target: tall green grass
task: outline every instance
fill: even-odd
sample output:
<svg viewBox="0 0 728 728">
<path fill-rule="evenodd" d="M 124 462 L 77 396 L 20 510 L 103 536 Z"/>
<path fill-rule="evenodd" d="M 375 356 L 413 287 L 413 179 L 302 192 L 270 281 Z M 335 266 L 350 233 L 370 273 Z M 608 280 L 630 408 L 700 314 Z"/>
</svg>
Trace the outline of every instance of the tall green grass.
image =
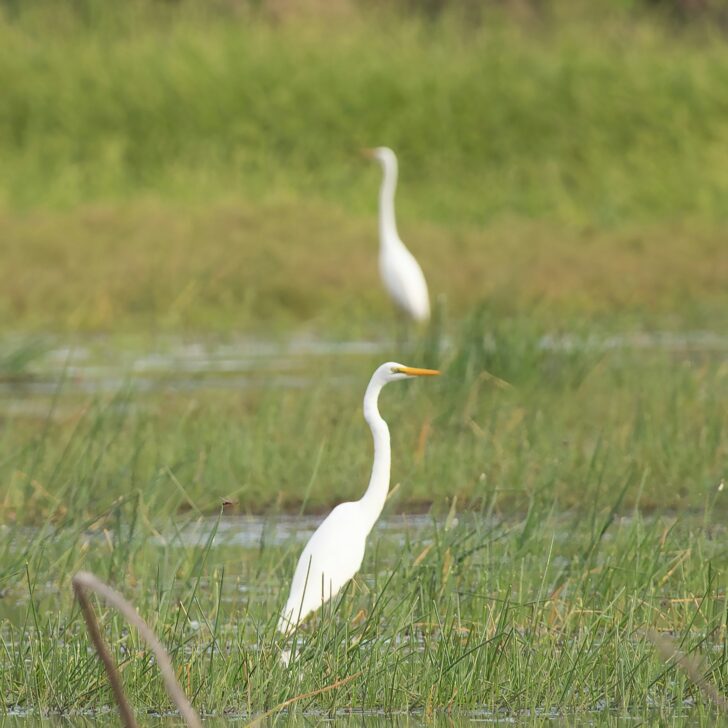
<svg viewBox="0 0 728 728">
<path fill-rule="evenodd" d="M 293 706 L 294 715 L 317 710 L 331 714 L 351 708 L 430 715 L 475 710 L 511 717 L 532 711 L 580 716 L 602 710 L 645 717 L 653 709 L 666 719 L 696 703 L 710 716 L 697 688 L 673 666 L 657 658 L 645 630 L 655 629 L 673 634 L 681 650 L 702 660 L 705 677 L 726 690 L 725 551 L 720 545 L 721 518 L 709 511 L 706 521 L 693 517 L 613 518 L 620 496 L 612 494 L 601 506 L 558 515 L 548 503 L 535 501 L 527 514 L 494 519 L 488 510 L 462 515 L 457 523 L 438 519 L 421 529 L 404 529 L 399 540 L 375 531 L 360 577 L 310 625 L 299 630 L 290 667 L 280 664 L 281 642 L 274 625 L 301 544 L 272 545 L 264 537 L 256 549 L 212 545 L 214 526 L 197 546 L 181 540 L 168 520 L 149 524 L 139 500 L 118 507 L 102 531 L 90 531 L 81 523 L 48 531 L 16 581 L 6 588 L 2 611 L 0 684 L 7 705 L 62 713 L 110 705 L 111 698 L 105 677 L 83 634 L 82 621 L 70 597 L 69 576 L 77 567 L 92 568 L 130 595 L 170 648 L 181 682 L 201 713 L 249 715 L 350 678 L 347 682 Z M 147 650 L 116 616 L 102 608 L 105 629 L 132 702 L 139 712 L 168 710 L 168 700 Z"/>
<path fill-rule="evenodd" d="M 363 169 L 355 154 L 361 145 L 389 144 L 401 154 L 403 191 L 399 204 L 405 213 L 451 223 L 482 223 L 515 216 L 603 226 L 686 216 L 723 221 L 726 213 L 728 133 L 725 128 L 727 52 L 719 36 L 679 34 L 649 17 L 598 7 L 591 20 L 582 13 L 524 21 L 496 15 L 471 28 L 445 18 L 433 24 L 401 17 L 352 12 L 344 17 L 273 24 L 251 14 L 191 3 L 164 8 L 151 3 L 132 3 L 112 10 L 107 3 L 34 3 L 28 9 L 4 7 L 0 21 L 0 154 L 3 158 L 0 198 L 6 210 L 155 196 L 189 201 L 238 195 L 250 198 L 322 198 L 357 212 L 374 209 L 375 171 Z"/>
</svg>

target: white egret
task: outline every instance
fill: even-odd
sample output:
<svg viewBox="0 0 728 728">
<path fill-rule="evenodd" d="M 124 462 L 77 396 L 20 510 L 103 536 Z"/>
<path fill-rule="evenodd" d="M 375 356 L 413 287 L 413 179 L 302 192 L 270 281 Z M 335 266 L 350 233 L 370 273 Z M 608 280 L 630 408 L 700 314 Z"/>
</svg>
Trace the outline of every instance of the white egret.
<svg viewBox="0 0 728 728">
<path fill-rule="evenodd" d="M 439 371 L 410 367 L 389 361 L 376 369 L 365 392 L 363 405 L 364 417 L 372 432 L 374 451 L 372 470 L 368 487 L 361 499 L 337 505 L 319 526 L 305 546 L 295 569 L 289 596 L 278 623 L 278 630 L 287 634 L 303 619 L 337 594 L 359 569 L 363 559 L 367 538 L 383 509 L 389 488 L 391 458 L 389 429 L 378 409 L 378 396 L 387 383 L 419 376 L 438 375 Z"/>
<path fill-rule="evenodd" d="M 383 284 L 397 306 L 408 316 L 416 322 L 426 322 L 431 314 L 427 284 L 421 268 L 417 261 L 401 240 L 398 234 L 395 217 L 394 202 L 397 180 L 398 168 L 396 154 L 388 146 L 361 150 L 364 155 L 379 162 L 383 172 L 383 176 L 379 194 L 379 235 L 380 239 L 379 268 Z"/>
</svg>

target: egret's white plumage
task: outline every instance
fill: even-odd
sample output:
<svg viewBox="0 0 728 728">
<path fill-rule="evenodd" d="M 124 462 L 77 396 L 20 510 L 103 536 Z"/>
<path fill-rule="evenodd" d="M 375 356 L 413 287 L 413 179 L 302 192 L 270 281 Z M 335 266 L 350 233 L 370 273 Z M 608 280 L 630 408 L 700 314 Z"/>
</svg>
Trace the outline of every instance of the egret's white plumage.
<svg viewBox="0 0 728 728">
<path fill-rule="evenodd" d="M 382 168 L 383 176 L 379 194 L 379 234 L 380 240 L 379 263 L 380 274 L 385 287 L 397 306 L 412 319 L 419 322 L 428 321 L 430 314 L 430 305 L 427 284 L 421 268 L 417 261 L 401 240 L 397 230 L 394 206 L 394 200 L 397 182 L 398 167 L 395 153 L 389 147 L 378 147 L 373 149 L 363 150 L 367 156 L 378 161 Z"/>
<path fill-rule="evenodd" d="M 289 596 L 280 618 L 278 628 L 282 632 L 288 633 L 304 618 L 338 593 L 360 568 L 364 555 L 367 537 L 383 509 L 389 488 L 391 459 L 389 429 L 378 409 L 378 397 L 383 387 L 390 382 L 418 376 L 439 374 L 436 370 L 413 368 L 389 361 L 376 369 L 368 385 L 364 398 L 364 416 L 372 432 L 374 447 L 374 459 L 368 488 L 360 500 L 337 505 L 316 530 L 304 548 L 295 570 Z"/>
</svg>

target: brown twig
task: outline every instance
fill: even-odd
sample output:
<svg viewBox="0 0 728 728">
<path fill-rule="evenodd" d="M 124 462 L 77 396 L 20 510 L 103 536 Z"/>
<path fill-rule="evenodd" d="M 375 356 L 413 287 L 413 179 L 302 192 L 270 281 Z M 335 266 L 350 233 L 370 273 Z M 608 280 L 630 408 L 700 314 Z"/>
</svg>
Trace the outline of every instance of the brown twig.
<svg viewBox="0 0 728 728">
<path fill-rule="evenodd" d="M 653 644 L 662 660 L 667 664 L 671 661 L 684 672 L 687 677 L 696 685 L 706 698 L 715 704 L 719 709 L 728 712 L 728 699 L 718 691 L 715 685 L 704 676 L 702 661 L 698 658 L 683 653 L 671 638 L 654 630 L 648 630 L 645 635 Z"/>
<path fill-rule="evenodd" d="M 104 641 L 90 601 L 84 590 L 85 586 L 78 578 L 86 575 L 82 573 L 74 576 L 72 582 L 75 595 L 80 605 L 90 637 L 105 668 L 125 728 L 138 728 L 133 712 L 126 699 L 121 680 L 114 661 Z"/>
<path fill-rule="evenodd" d="M 90 601 L 84 590 L 93 591 L 106 602 L 119 611 L 129 624 L 135 627 L 154 653 L 168 693 L 187 725 L 193 728 L 203 728 L 200 720 L 177 681 L 171 661 L 163 645 L 130 603 L 123 598 L 120 594 L 89 572 L 77 572 L 72 579 L 73 589 L 81 607 L 91 639 L 103 663 L 121 714 L 122 720 L 126 728 L 138 728 L 132 711 L 125 696 L 120 678 L 113 659 L 103 639 Z"/>
<path fill-rule="evenodd" d="M 361 671 L 341 679 L 329 685 L 323 687 L 288 699 L 284 701 L 258 716 L 246 725 L 245 728 L 252 728 L 260 722 L 271 715 L 280 711 L 297 701 L 307 699 L 336 688 L 346 684 L 350 682 L 363 674 L 363 669 Z"/>
</svg>

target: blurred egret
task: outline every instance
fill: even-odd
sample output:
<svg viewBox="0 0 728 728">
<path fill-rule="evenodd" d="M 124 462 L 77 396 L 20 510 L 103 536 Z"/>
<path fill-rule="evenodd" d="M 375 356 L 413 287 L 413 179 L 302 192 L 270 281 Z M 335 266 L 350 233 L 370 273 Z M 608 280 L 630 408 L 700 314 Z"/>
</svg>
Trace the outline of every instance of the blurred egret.
<svg viewBox="0 0 728 728">
<path fill-rule="evenodd" d="M 378 409 L 378 397 L 383 387 L 388 383 L 418 376 L 437 375 L 439 371 L 410 367 L 389 361 L 376 369 L 365 392 L 363 405 L 364 417 L 372 432 L 374 451 L 373 465 L 368 487 L 361 499 L 337 505 L 320 525 L 308 541 L 299 559 L 294 573 L 289 596 L 278 623 L 278 630 L 287 634 L 304 618 L 338 593 L 360 568 L 364 555 L 367 537 L 382 511 L 389 488 L 391 458 L 389 429 Z"/>
<path fill-rule="evenodd" d="M 401 240 L 397 232 L 394 205 L 398 168 L 396 154 L 388 146 L 361 150 L 364 155 L 379 162 L 383 172 L 383 176 L 379 194 L 379 235 L 380 239 L 379 268 L 383 284 L 397 306 L 414 321 L 421 322 L 428 321 L 430 314 L 429 296 L 425 278 L 421 268 L 417 261 Z"/>
</svg>

